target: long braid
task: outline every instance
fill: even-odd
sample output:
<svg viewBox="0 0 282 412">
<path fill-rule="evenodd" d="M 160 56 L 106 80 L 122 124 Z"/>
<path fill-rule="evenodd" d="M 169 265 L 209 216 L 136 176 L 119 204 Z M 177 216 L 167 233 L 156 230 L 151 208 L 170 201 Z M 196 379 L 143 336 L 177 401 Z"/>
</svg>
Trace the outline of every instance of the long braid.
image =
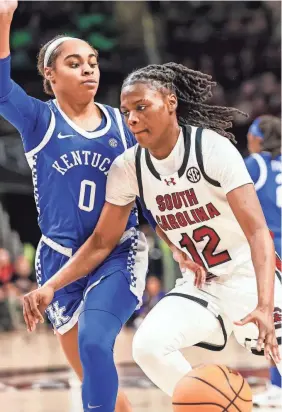
<svg viewBox="0 0 282 412">
<path fill-rule="evenodd" d="M 150 65 L 135 71 L 128 76 L 125 80 L 122 87 L 139 82 L 142 83 L 149 83 L 158 89 L 167 89 L 176 94 L 178 101 L 177 116 L 179 123 L 189 124 L 193 126 L 207 128 L 211 129 L 235 142 L 236 142 L 234 135 L 226 130 L 232 127 L 232 123 L 235 114 L 240 114 L 246 117 L 249 116 L 236 108 L 219 106 L 213 106 L 203 103 L 207 100 L 212 97 L 212 87 L 216 86 L 216 82 L 212 81 L 212 77 L 201 72 L 192 70 L 180 64 L 172 62 L 161 65 Z"/>
</svg>

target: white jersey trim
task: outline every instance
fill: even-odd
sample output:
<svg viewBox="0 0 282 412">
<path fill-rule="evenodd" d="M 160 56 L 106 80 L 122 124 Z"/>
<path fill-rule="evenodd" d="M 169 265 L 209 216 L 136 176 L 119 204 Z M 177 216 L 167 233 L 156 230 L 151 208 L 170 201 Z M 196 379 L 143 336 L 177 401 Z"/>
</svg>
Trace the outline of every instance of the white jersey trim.
<svg viewBox="0 0 282 412">
<path fill-rule="evenodd" d="M 125 135 L 124 130 L 122 119 L 121 113 L 120 113 L 119 109 L 115 108 L 114 110 L 117 120 L 118 125 L 120 132 L 121 137 L 125 150 L 129 147 L 127 147 L 126 139 Z"/>
<path fill-rule="evenodd" d="M 81 128 L 77 125 L 63 112 L 58 103 L 56 99 L 54 99 L 53 102 L 64 119 L 75 131 L 83 136 L 88 139 L 92 139 L 100 137 L 104 135 L 108 132 L 111 127 L 111 118 L 107 109 L 103 105 L 96 102 L 95 103 L 101 110 L 104 114 L 106 118 L 106 126 L 102 129 L 97 131 L 91 132 L 89 132 Z"/>
<path fill-rule="evenodd" d="M 30 151 L 26 153 L 25 154 L 26 158 L 31 169 L 33 165 L 33 156 L 43 149 L 44 146 L 48 143 L 51 138 L 55 128 L 55 122 L 56 124 L 55 117 L 55 116 L 52 110 L 50 108 L 51 113 L 51 117 L 49 126 L 45 135 L 39 145 Z"/>
<path fill-rule="evenodd" d="M 87 294 L 96 286 L 105 278 L 105 276 L 101 276 L 101 278 L 100 278 L 95 282 L 88 287 L 84 293 L 83 300 L 84 298 L 84 302 L 85 301 Z"/>
<path fill-rule="evenodd" d="M 72 249 L 70 248 L 65 247 L 61 245 L 49 238 L 44 235 L 42 235 L 42 241 L 52 249 L 65 256 L 70 257 L 72 256 Z"/>
<path fill-rule="evenodd" d="M 257 161 L 260 171 L 260 175 L 258 180 L 255 184 L 255 190 L 257 191 L 261 189 L 265 184 L 267 179 L 267 173 L 268 175 L 267 168 L 267 167 L 264 160 L 260 155 L 255 153 L 255 154 L 250 155 Z"/>
<path fill-rule="evenodd" d="M 72 248 L 68 248 L 61 245 L 49 238 L 44 235 L 42 235 L 41 240 L 42 241 L 52 249 L 63 255 L 68 257 L 72 257 L 73 253 L 73 252 Z M 131 228 L 126 231 L 123 234 L 118 244 L 119 245 L 121 244 L 133 236 L 136 230 L 135 228 Z"/>
</svg>

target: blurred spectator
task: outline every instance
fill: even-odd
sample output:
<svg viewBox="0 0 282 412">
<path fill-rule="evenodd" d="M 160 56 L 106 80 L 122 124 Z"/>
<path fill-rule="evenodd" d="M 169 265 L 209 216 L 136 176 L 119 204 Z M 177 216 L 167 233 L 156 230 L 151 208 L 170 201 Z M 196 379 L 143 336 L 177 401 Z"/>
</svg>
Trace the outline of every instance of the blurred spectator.
<svg viewBox="0 0 282 412">
<path fill-rule="evenodd" d="M 28 293 L 30 291 L 35 287 L 37 287 L 32 270 L 31 266 L 26 256 L 22 255 L 23 256 L 18 257 L 14 265 L 13 270 L 13 274 L 8 285 L 8 292 L 9 296 L 16 296 L 20 297 L 24 294 Z"/>
<path fill-rule="evenodd" d="M 29 246 L 24 247 L 21 243 L 18 234 L 11 229 L 8 214 L 5 212 L 0 203 L 0 291 L 0 331 L 8 331 L 18 326 L 22 320 L 22 309 L 21 300 L 23 295 L 36 287 L 35 278 L 32 268 L 34 257 L 34 253 L 32 254 Z"/>
<path fill-rule="evenodd" d="M 11 318 L 7 301 L 7 292 L 6 287 L 11 278 L 12 274 L 12 267 L 9 252 L 5 249 L 1 248 L 0 251 L 0 331 L 7 331 L 12 329 L 12 325 Z"/>
</svg>

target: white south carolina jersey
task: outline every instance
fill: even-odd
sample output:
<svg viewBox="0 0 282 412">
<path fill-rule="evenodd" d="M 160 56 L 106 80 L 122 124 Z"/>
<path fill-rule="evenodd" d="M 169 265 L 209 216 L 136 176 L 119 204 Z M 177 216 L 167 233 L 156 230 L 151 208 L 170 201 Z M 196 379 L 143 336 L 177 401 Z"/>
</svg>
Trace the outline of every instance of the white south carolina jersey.
<svg viewBox="0 0 282 412">
<path fill-rule="evenodd" d="M 234 189 L 246 184 L 252 184 L 252 180 L 238 151 L 228 139 L 208 129 L 185 126 L 180 133 L 177 143 L 169 156 L 170 160 L 171 173 L 162 166 L 169 159 L 159 160 L 152 157 L 147 149 L 142 149 L 139 145 L 126 151 L 116 159 L 110 170 L 107 183 L 106 200 L 111 203 L 119 205 L 127 204 L 139 196 L 158 224 L 175 246 L 182 249 L 196 262 L 204 266 L 209 271 L 218 276 L 224 274 L 232 273 L 234 267 L 251 260 L 250 246 L 227 201 L 226 194 Z"/>
</svg>

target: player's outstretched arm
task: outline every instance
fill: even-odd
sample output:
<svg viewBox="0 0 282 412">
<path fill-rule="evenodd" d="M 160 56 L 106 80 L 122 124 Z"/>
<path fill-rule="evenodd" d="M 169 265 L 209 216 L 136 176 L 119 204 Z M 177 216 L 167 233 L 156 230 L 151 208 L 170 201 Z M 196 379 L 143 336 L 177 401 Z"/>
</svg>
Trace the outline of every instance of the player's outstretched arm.
<svg viewBox="0 0 282 412">
<path fill-rule="evenodd" d="M 0 59 L 4 59 L 10 55 L 10 29 L 14 13 L 19 3 L 15 0 L 0 0 Z"/>
<path fill-rule="evenodd" d="M 0 114 L 16 128 L 22 136 L 23 141 L 26 153 L 39 145 L 38 138 L 43 137 L 48 129 L 51 113 L 48 107 L 45 103 L 27 95 L 23 89 L 11 79 L 10 35 L 10 30 L 14 12 L 16 10 L 18 3 L 16 0 L 0 0 Z"/>
<path fill-rule="evenodd" d="M 23 311 L 26 324 L 29 331 L 33 331 L 38 321 L 42 322 L 43 319 L 41 314 L 51 302 L 56 291 L 85 276 L 102 263 L 112 251 L 121 238 L 125 230 L 126 226 L 133 204 L 132 202 L 124 206 L 117 206 L 110 203 L 106 202 L 104 206 L 98 223 L 93 233 L 68 262 L 65 266 L 61 269 L 39 289 L 35 290 L 24 296 Z"/>
<path fill-rule="evenodd" d="M 252 313 L 239 322 L 234 323 L 238 325 L 244 325 L 250 322 L 255 323 L 259 329 L 259 336 L 257 346 L 257 350 L 261 350 L 263 343 L 265 344 L 265 356 L 270 360 L 270 353 L 272 353 L 274 360 L 278 363 L 280 359 L 278 346 L 275 334 L 275 330 L 273 318 L 274 300 L 275 257 L 274 245 L 267 227 L 263 213 L 253 185 L 247 184 L 230 191 L 227 195 L 227 199 L 235 216 L 246 236 L 251 249 L 252 259 L 254 266 L 257 280 L 258 300 L 258 305 Z"/>
</svg>

